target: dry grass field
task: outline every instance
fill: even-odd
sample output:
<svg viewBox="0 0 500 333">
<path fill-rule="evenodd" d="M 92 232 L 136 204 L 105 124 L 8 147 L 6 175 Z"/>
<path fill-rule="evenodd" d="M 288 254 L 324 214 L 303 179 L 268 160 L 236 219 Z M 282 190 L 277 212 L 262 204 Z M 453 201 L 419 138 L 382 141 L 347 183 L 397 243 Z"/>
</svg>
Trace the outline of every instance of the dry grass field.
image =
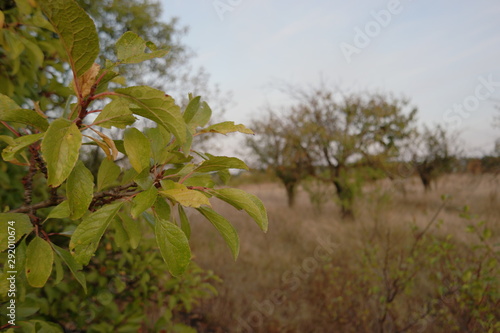
<svg viewBox="0 0 500 333">
<path fill-rule="evenodd" d="M 269 231 L 264 235 L 246 215 L 222 204 L 216 208 L 235 225 L 240 235 L 241 247 L 239 258 L 234 262 L 223 240 L 211 226 L 193 213 L 192 247 L 196 262 L 202 267 L 212 270 L 224 280 L 217 286 L 218 296 L 202 303 L 196 310 L 202 318 L 197 328 L 199 332 L 485 332 L 500 332 L 499 295 L 500 175 L 449 175 L 442 178 L 431 192 L 425 193 L 417 177 L 395 184 L 385 180 L 366 185 L 357 203 L 355 220 L 341 221 L 338 207 L 330 199 L 320 210 L 310 202 L 308 194 L 300 188 L 296 207 L 288 209 L 284 189 L 278 184 L 272 183 L 240 185 L 240 187 L 260 197 L 267 208 L 269 217 Z M 470 208 L 467 216 L 459 217 L 465 205 Z M 322 196 L 335 196 L 327 187 Z M 444 202 L 443 195 L 449 196 Z"/>
</svg>

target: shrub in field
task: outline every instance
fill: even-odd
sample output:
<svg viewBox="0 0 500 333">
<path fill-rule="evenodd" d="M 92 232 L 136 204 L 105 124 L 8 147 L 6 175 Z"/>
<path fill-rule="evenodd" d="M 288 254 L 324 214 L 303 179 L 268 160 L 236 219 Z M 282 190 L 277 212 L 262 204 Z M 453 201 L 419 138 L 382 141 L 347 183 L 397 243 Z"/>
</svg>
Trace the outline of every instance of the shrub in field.
<svg viewBox="0 0 500 333">
<path fill-rule="evenodd" d="M 379 235 L 363 245 L 358 255 L 350 262 L 334 263 L 326 268 L 327 275 L 318 275 L 315 285 L 323 289 L 325 296 L 325 307 L 320 320 L 343 332 L 497 332 L 500 328 L 500 280 L 499 276 L 500 252 L 498 245 L 494 246 L 491 241 L 492 234 L 484 221 L 476 222 L 466 209 L 463 214 L 466 230 L 473 235 L 466 244 L 450 237 L 437 236 L 430 232 L 430 227 L 435 223 L 434 219 L 422 230 L 414 228 L 410 241 L 401 235 L 389 232 Z"/>
<path fill-rule="evenodd" d="M 36 103 L 14 100 L 6 94 L 0 94 L 0 121 L 11 134 L 0 137 L 7 145 L 2 152 L 2 160 L 22 167 L 25 174 L 22 180 L 23 200 L 14 206 L 6 206 L 0 216 L 0 234 L 3 269 L 0 286 L 2 314 L 14 314 L 2 317 L 1 328 L 20 327 L 17 331 L 42 331 L 83 330 L 91 332 L 135 332 L 140 329 L 173 330 L 172 316 L 179 311 L 189 311 L 195 299 L 214 293 L 209 283 L 218 280 L 209 272 L 204 272 L 191 263 L 189 240 L 191 229 L 186 209 L 195 210 L 218 230 L 236 260 L 239 252 L 239 237 L 230 222 L 211 208 L 210 198 L 216 198 L 248 213 L 263 231 L 267 230 L 267 214 L 262 202 L 255 196 L 234 188 L 215 188 L 213 174 L 226 181 L 230 176 L 229 169 L 248 169 L 244 162 L 234 157 L 218 156 L 192 150 L 193 137 L 210 133 L 228 134 L 233 132 L 253 133 L 245 127 L 229 121 L 208 126 L 212 111 L 201 98 L 192 96 L 183 111 L 168 94 L 147 86 L 115 87 L 122 81 L 116 69 L 121 65 L 138 63 L 167 55 L 167 50 L 157 48 L 134 33 L 126 32 L 115 44 L 115 60 L 108 60 L 101 66 L 95 63 L 99 52 L 98 34 L 90 17 L 72 0 L 39 0 L 41 13 L 32 23 L 41 30 L 57 36 L 72 74 L 72 80 L 65 89 L 66 106 L 61 115 Z M 99 147 L 105 156 L 95 177 L 81 158 L 86 146 Z M 133 126 L 138 118 L 149 119 L 148 127 L 139 130 Z M 32 43 L 46 46 L 43 35 L 38 35 Z M 156 318 L 146 317 L 151 308 L 158 312 Z M 57 82 L 70 80 L 56 76 Z M 101 128 L 114 129 L 105 134 Z"/>
</svg>

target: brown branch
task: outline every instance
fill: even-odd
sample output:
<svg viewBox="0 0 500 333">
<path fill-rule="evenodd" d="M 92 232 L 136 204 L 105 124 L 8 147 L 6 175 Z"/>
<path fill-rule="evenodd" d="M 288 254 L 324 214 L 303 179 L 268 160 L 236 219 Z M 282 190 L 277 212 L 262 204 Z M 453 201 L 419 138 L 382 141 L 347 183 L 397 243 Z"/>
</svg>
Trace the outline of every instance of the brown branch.
<svg viewBox="0 0 500 333">
<path fill-rule="evenodd" d="M 89 210 L 94 211 L 96 207 L 105 205 L 121 198 L 134 195 L 140 192 L 135 191 L 130 189 L 137 186 L 137 184 L 133 182 L 125 185 L 119 186 L 109 190 L 96 193 L 93 198 L 89 206 Z"/>
<path fill-rule="evenodd" d="M 125 185 L 119 186 L 109 190 L 96 193 L 93 198 L 91 203 L 89 209 L 92 210 L 97 206 L 101 206 L 107 204 L 124 197 L 131 196 L 139 192 L 131 192 L 130 188 L 137 186 L 135 183 L 130 183 Z M 28 213 L 35 212 L 39 209 L 45 208 L 58 205 L 66 199 L 65 197 L 61 197 L 54 195 L 54 191 L 51 198 L 47 200 L 35 204 L 29 205 L 24 205 L 16 209 L 10 210 L 9 213 Z"/>
<path fill-rule="evenodd" d="M 40 202 L 39 203 L 27 206 L 22 206 L 16 209 L 10 210 L 9 213 L 28 213 L 32 211 L 34 212 L 38 210 L 39 209 L 45 208 L 57 205 L 61 203 L 66 198 L 60 197 L 59 197 L 55 200 L 51 199 Z"/>
</svg>

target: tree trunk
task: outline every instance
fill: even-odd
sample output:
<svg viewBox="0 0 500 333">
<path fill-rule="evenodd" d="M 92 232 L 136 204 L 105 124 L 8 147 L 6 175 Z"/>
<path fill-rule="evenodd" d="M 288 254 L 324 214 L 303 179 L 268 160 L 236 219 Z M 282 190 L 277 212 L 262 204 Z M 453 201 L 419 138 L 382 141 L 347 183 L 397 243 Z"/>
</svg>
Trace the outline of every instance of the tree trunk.
<svg viewBox="0 0 500 333">
<path fill-rule="evenodd" d="M 354 217 L 353 205 L 354 201 L 354 195 L 353 191 L 348 184 L 344 184 L 341 180 L 337 179 L 333 181 L 333 183 L 336 189 L 338 197 L 340 202 L 342 218 L 345 219 L 353 219 Z"/>
<path fill-rule="evenodd" d="M 427 168 L 423 167 L 418 170 L 419 176 L 424 187 L 425 192 L 427 192 L 431 190 L 431 184 L 433 180 L 432 175 L 431 177 L 432 171 L 430 168 Z"/>
<path fill-rule="evenodd" d="M 295 196 L 296 182 L 287 182 L 285 183 L 284 184 L 286 189 L 288 206 L 291 208 L 292 207 L 295 205 Z"/>
</svg>

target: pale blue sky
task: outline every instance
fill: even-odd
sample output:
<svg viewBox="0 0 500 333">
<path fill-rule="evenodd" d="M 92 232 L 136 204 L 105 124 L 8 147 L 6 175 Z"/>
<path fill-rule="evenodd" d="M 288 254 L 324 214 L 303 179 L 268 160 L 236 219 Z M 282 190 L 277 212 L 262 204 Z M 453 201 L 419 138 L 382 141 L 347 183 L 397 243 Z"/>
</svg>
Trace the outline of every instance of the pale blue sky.
<svg viewBox="0 0 500 333">
<path fill-rule="evenodd" d="M 495 114 L 500 114 L 495 108 L 495 100 L 500 106 L 500 2 L 492 0 L 431 1 L 427 0 L 354 1 L 326 0 L 302 1 L 268 0 L 162 0 L 165 18 L 178 16 L 181 24 L 189 26 L 190 32 L 183 41 L 197 53 L 194 64 L 206 68 L 215 83 L 219 83 L 222 89 L 232 91 L 235 104 L 225 115 L 226 119 L 245 123 L 262 113 L 262 107 L 267 103 L 278 106 L 287 103 L 287 98 L 271 87 L 282 82 L 300 85 L 317 85 L 323 77 L 329 83 L 348 90 L 369 89 L 408 97 L 419 109 L 419 121 L 427 123 L 438 123 L 461 131 L 469 153 L 491 152 L 495 138 L 500 137 L 500 129 L 491 126 Z M 342 42 L 346 50 L 348 44 L 358 49 L 358 53 L 352 53 L 348 62 L 341 48 Z M 358 30 L 368 34 L 369 44 L 359 36 Z M 377 22 L 373 13 L 383 13 Z"/>
</svg>

